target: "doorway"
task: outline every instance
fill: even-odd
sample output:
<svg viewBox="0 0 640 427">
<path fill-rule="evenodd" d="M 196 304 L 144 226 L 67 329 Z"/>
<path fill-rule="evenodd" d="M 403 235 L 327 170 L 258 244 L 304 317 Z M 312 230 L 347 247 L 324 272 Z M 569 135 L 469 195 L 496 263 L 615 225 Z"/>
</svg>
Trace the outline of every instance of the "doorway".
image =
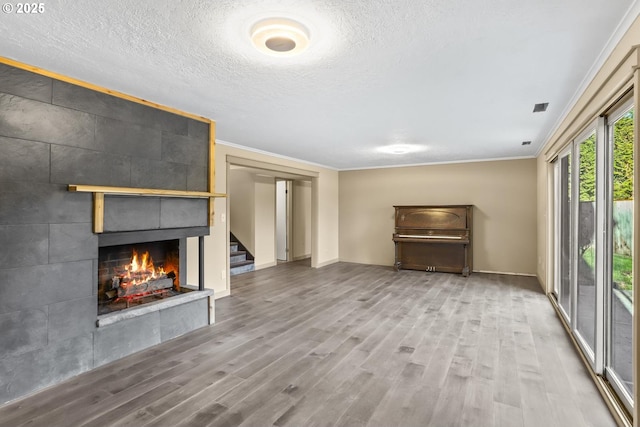
<svg viewBox="0 0 640 427">
<path fill-rule="evenodd" d="M 314 247 L 316 228 L 314 224 L 317 207 L 314 203 L 314 195 L 317 190 L 316 181 L 318 173 L 231 156 L 227 156 L 227 214 L 229 231 L 241 241 L 249 253 L 253 255 L 255 263 L 255 270 L 271 267 L 279 263 L 310 258 L 314 267 Z"/>
</svg>

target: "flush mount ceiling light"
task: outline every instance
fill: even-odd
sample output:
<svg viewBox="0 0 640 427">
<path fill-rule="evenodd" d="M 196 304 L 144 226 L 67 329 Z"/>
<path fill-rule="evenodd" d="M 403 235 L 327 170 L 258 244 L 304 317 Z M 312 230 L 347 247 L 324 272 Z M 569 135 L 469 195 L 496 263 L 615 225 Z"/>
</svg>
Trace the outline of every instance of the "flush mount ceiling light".
<svg viewBox="0 0 640 427">
<path fill-rule="evenodd" d="M 262 52 L 274 56 L 292 56 L 302 53 L 309 46 L 309 30 L 302 24 L 289 18 L 268 18 L 260 21 L 253 25 L 250 36 L 255 47 Z"/>
<path fill-rule="evenodd" d="M 398 155 L 416 152 L 421 151 L 425 149 L 425 147 L 417 145 L 409 144 L 392 144 L 394 145 L 389 145 L 378 148 L 378 151 L 388 154 L 394 154 Z"/>
</svg>

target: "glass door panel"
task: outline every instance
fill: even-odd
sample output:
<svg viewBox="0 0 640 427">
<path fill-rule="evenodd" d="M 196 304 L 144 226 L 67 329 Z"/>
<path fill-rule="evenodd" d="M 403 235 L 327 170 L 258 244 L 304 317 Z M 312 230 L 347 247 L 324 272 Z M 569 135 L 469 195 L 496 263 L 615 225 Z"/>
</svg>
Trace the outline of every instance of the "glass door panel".
<svg viewBox="0 0 640 427">
<path fill-rule="evenodd" d="M 609 124 L 609 136 L 612 147 L 612 159 L 611 206 L 610 276 L 608 289 L 609 295 L 609 343 L 607 374 L 626 392 L 628 401 L 633 391 L 632 368 L 632 342 L 633 300 L 634 296 L 632 263 L 634 252 L 633 243 L 634 225 L 633 192 L 633 109 L 629 107 Z"/>
<path fill-rule="evenodd" d="M 594 357 L 596 321 L 596 244 L 595 240 L 596 220 L 596 135 L 595 129 L 578 144 L 577 158 L 578 164 L 577 184 L 578 188 L 577 246 L 576 273 L 577 288 L 576 301 L 576 316 L 575 327 L 583 342 L 587 346 L 590 359 L 594 362 Z"/>
<path fill-rule="evenodd" d="M 559 163 L 559 179 L 558 222 L 559 228 L 557 237 L 559 238 L 559 259 L 558 278 L 559 286 L 558 303 L 566 318 L 570 321 L 571 305 L 571 269 L 572 265 L 571 248 L 572 227 L 571 202 L 572 195 L 571 190 L 571 152 L 569 151 L 560 158 Z"/>
</svg>

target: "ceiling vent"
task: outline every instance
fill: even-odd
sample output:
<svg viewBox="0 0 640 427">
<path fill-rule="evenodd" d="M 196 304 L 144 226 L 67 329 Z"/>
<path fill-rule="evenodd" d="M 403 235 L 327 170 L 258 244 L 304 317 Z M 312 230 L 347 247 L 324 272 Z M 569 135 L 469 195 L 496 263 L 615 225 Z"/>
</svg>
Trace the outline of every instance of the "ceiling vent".
<svg viewBox="0 0 640 427">
<path fill-rule="evenodd" d="M 534 107 L 533 111 L 534 113 L 539 112 L 545 112 L 547 109 L 549 104 L 547 103 L 537 103 L 539 104 L 535 104 Z"/>
</svg>

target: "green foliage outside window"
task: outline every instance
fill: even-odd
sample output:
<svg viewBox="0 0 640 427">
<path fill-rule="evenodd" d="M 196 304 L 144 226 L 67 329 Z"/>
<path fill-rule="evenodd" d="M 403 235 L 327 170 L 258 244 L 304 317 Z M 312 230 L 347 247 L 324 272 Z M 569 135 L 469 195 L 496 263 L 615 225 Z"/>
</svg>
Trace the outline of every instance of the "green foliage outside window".
<svg viewBox="0 0 640 427">
<path fill-rule="evenodd" d="M 617 121 L 614 127 L 614 149 L 616 152 L 613 168 L 613 200 L 633 200 L 633 110 Z M 580 201 L 595 201 L 595 178 L 596 156 L 595 133 L 580 145 Z"/>
<path fill-rule="evenodd" d="M 595 201 L 595 191 L 596 187 L 595 182 L 596 154 L 595 133 L 580 144 L 580 154 L 579 158 L 580 162 L 579 166 L 580 170 L 579 176 L 580 178 L 580 195 L 579 199 L 581 202 L 590 201 Z"/>
<path fill-rule="evenodd" d="M 614 163 L 613 178 L 613 200 L 633 200 L 633 110 L 616 122 L 614 129 L 614 149 L 616 152 Z"/>
</svg>

